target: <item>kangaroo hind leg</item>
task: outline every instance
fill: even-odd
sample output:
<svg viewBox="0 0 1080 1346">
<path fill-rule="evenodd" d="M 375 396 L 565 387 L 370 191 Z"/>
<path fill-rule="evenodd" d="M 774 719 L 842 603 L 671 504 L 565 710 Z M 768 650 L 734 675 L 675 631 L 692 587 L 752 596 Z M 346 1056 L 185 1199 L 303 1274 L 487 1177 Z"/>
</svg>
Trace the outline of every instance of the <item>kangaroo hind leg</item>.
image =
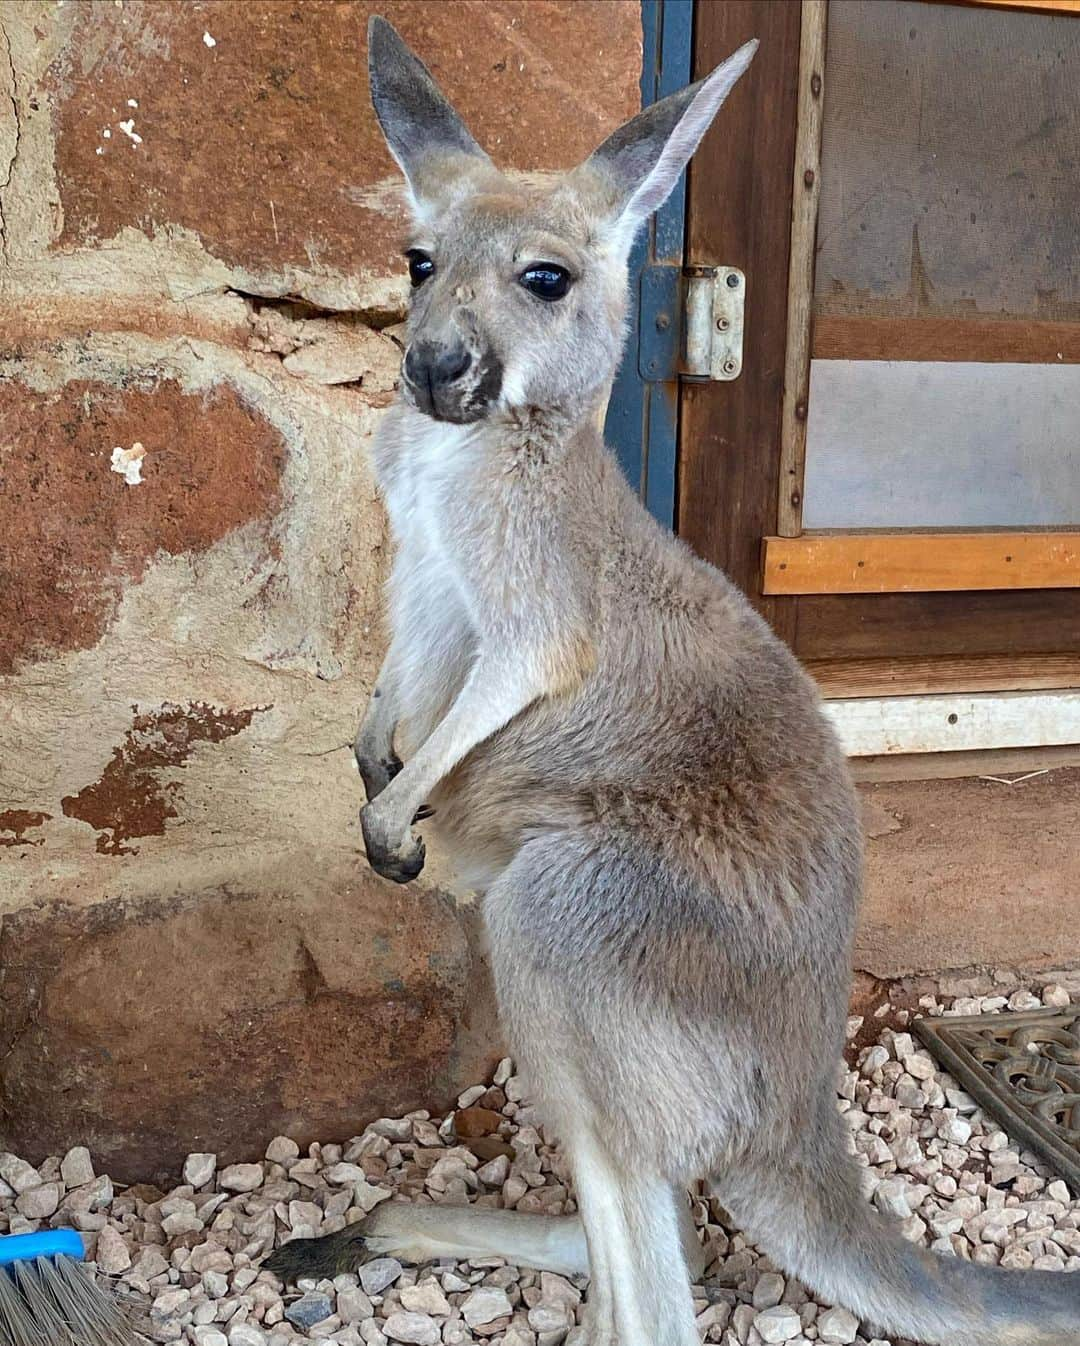
<svg viewBox="0 0 1080 1346">
<path fill-rule="evenodd" d="M 589 1346 L 697 1346 L 698 1338 L 690 1292 L 688 1255 L 700 1266 L 699 1250 L 684 1196 L 660 1176 L 646 1171 L 628 1171 L 614 1162 L 597 1137 L 580 1138 L 572 1145 L 571 1154 L 587 1240 L 591 1274 L 585 1322 L 585 1338 Z"/>
<path fill-rule="evenodd" d="M 561 1140 L 573 1175 L 588 1248 L 590 1275 L 584 1337 L 589 1346 L 698 1346 L 689 1271 L 700 1272 L 700 1255 L 683 1192 L 677 1190 L 662 1138 L 643 1112 L 638 1080 L 649 1076 L 651 1010 L 634 1004 L 628 989 L 618 923 L 620 903 L 633 902 L 634 874 L 620 872 L 617 859 L 591 838 L 562 835 L 529 841 L 490 888 L 484 901 L 491 956 L 506 1031 L 541 1118 Z"/>
</svg>

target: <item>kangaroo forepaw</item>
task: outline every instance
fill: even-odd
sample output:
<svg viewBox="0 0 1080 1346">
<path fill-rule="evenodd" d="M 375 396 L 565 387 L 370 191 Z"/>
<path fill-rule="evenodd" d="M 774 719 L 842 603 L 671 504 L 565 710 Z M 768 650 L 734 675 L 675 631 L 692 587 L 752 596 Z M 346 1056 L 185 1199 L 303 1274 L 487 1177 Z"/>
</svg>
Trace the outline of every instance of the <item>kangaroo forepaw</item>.
<svg viewBox="0 0 1080 1346">
<path fill-rule="evenodd" d="M 423 840 L 407 832 L 405 838 L 396 844 L 390 842 L 386 832 L 373 812 L 373 806 L 369 804 L 361 812 L 361 823 L 368 861 L 374 871 L 382 877 L 403 884 L 414 880 L 423 869 L 426 852 Z"/>
<path fill-rule="evenodd" d="M 403 885 L 414 880 L 421 872 L 425 864 L 426 849 L 421 839 L 416 839 L 411 848 L 403 847 L 396 851 L 378 854 L 374 856 L 369 852 L 368 857 L 371 867 L 381 876 Z"/>
<path fill-rule="evenodd" d="M 370 803 L 384 790 L 403 767 L 403 763 L 392 750 L 384 756 L 373 756 L 363 747 L 359 737 L 354 748 L 354 754 L 360 774 L 364 784 L 367 799 Z"/>
</svg>

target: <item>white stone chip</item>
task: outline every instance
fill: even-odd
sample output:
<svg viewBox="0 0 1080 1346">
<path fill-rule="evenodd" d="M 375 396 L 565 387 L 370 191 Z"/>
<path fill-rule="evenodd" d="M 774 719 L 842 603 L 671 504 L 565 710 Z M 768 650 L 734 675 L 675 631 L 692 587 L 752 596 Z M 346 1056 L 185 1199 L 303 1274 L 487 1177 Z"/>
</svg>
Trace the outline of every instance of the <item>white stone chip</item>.
<svg viewBox="0 0 1080 1346">
<path fill-rule="evenodd" d="M 257 1163 L 239 1163 L 227 1167 L 219 1174 L 218 1185 L 222 1190 L 238 1193 L 252 1192 L 261 1186 L 264 1177 L 262 1165 Z"/>
<path fill-rule="evenodd" d="M 855 1342 L 858 1335 L 859 1320 L 845 1308 L 833 1307 L 820 1314 L 816 1319 L 816 1323 L 819 1340 L 825 1343 L 848 1345 Z"/>
<path fill-rule="evenodd" d="M 299 1147 L 295 1141 L 285 1136 L 278 1136 L 273 1139 L 267 1147 L 265 1157 L 267 1161 L 288 1167 L 299 1158 Z"/>
<path fill-rule="evenodd" d="M 764 1343 L 787 1343 L 802 1334 L 802 1324 L 799 1314 L 789 1306 L 780 1305 L 760 1311 L 753 1319 L 752 1325 Z"/>
<path fill-rule="evenodd" d="M 770 1308 L 779 1304 L 783 1298 L 786 1287 L 785 1278 L 778 1273 L 766 1272 L 759 1277 L 753 1291 L 752 1300 L 753 1306 L 760 1310 Z"/>
<path fill-rule="evenodd" d="M 966 1146 L 972 1135 L 972 1125 L 966 1119 L 959 1117 L 954 1117 L 943 1122 L 939 1128 L 938 1135 L 951 1144 L 959 1146 Z"/>
<path fill-rule="evenodd" d="M 89 1150 L 83 1146 L 77 1146 L 70 1149 L 61 1161 L 60 1172 L 65 1184 L 68 1189 L 79 1187 L 92 1182 L 96 1176 Z"/>
<path fill-rule="evenodd" d="M 512 1313 L 513 1307 L 505 1291 L 499 1287 L 483 1286 L 473 1291 L 465 1300 L 461 1307 L 462 1314 L 469 1326 L 474 1328 L 486 1325 Z"/>
<path fill-rule="evenodd" d="M 98 1235 L 95 1254 L 95 1260 L 100 1271 L 109 1275 L 116 1275 L 127 1270 L 131 1265 L 131 1258 L 129 1250 L 121 1235 L 110 1226 L 105 1226 Z"/>
<path fill-rule="evenodd" d="M 15 1209 L 29 1220 L 40 1220 L 47 1219 L 55 1213 L 59 1205 L 63 1188 L 57 1183 L 50 1182 L 25 1189 L 15 1200 Z"/>
<path fill-rule="evenodd" d="M 186 1183 L 197 1189 L 206 1185 L 212 1181 L 216 1170 L 217 1162 L 217 1156 L 213 1153 L 193 1153 L 188 1155 L 183 1166 L 183 1176 Z"/>
<path fill-rule="evenodd" d="M 383 1331 L 389 1340 L 402 1343 L 412 1343 L 416 1346 L 439 1346 L 443 1338 L 438 1325 L 428 1314 L 405 1311 L 399 1311 L 391 1314 L 383 1323 Z"/>
<path fill-rule="evenodd" d="M 392 1192 L 385 1187 L 377 1186 L 363 1180 L 355 1183 L 353 1187 L 353 1204 L 366 1214 L 370 1213 L 377 1205 L 391 1197 Z"/>
<path fill-rule="evenodd" d="M 40 1174 L 32 1165 L 12 1154 L 0 1154 L 0 1176 L 11 1188 L 15 1193 L 20 1194 L 30 1188 L 40 1185 L 42 1181 Z"/>
<path fill-rule="evenodd" d="M 228 1330 L 228 1346 L 266 1346 L 266 1334 L 258 1327 L 254 1323 L 242 1322 L 230 1326 Z"/>
<path fill-rule="evenodd" d="M 437 1281 L 430 1278 L 414 1286 L 403 1287 L 400 1292 L 401 1303 L 405 1309 L 413 1312 L 436 1316 L 445 1316 L 450 1314 L 450 1305 Z"/>
<path fill-rule="evenodd" d="M 380 1294 L 401 1277 L 403 1270 L 402 1264 L 396 1258 L 377 1258 L 360 1267 L 358 1274 L 361 1286 L 367 1295 L 372 1296 Z"/>
</svg>

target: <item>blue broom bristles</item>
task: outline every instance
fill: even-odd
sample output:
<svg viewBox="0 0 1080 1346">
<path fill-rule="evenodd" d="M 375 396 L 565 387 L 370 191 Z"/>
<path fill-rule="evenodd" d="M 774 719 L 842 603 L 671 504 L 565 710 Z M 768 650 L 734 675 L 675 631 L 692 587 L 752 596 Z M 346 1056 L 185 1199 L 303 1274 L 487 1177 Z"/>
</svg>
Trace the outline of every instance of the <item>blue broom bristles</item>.
<svg viewBox="0 0 1080 1346">
<path fill-rule="evenodd" d="M 4 1346 L 133 1346 L 137 1339 L 120 1305 L 96 1283 L 82 1263 L 85 1253 L 81 1236 L 73 1230 L 59 1229 L 37 1233 L 0 1237 L 0 1343 Z"/>
</svg>

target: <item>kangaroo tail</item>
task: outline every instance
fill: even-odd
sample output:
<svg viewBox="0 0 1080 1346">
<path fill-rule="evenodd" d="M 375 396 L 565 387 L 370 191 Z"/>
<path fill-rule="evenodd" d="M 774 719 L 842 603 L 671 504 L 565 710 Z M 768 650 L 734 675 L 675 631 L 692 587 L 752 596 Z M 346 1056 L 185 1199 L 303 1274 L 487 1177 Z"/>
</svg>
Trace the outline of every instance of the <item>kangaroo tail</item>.
<svg viewBox="0 0 1080 1346">
<path fill-rule="evenodd" d="M 936 1346 L 1078 1346 L 1080 1342 L 1080 1276 L 1054 1272 L 1002 1270 L 947 1256 L 940 1257 L 905 1240 L 894 1225 L 877 1215 L 861 1194 L 857 1168 L 844 1152 L 838 1117 L 832 1116 L 817 1131 L 812 1151 L 769 1165 L 752 1166 L 714 1178 L 714 1190 L 738 1224 L 781 1266 L 828 1300 L 845 1307 L 888 1335 L 899 1335 Z"/>
</svg>

